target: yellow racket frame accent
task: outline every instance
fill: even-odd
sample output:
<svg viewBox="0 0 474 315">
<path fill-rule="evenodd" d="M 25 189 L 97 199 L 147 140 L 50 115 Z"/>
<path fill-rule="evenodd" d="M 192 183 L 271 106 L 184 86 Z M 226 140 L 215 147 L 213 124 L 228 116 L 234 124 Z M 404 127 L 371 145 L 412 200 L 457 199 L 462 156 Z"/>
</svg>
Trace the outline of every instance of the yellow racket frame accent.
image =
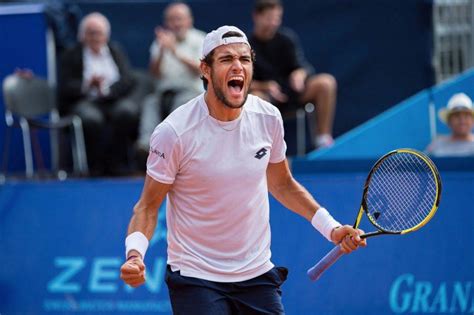
<svg viewBox="0 0 474 315">
<path fill-rule="evenodd" d="M 406 234 L 417 230 L 425 225 L 429 222 L 436 212 L 438 208 L 440 200 L 441 192 L 441 181 L 439 173 L 436 167 L 432 161 L 424 154 L 418 151 L 411 149 L 400 149 L 395 151 L 403 153 L 408 153 L 413 154 L 417 156 L 421 159 L 424 160 L 429 167 L 435 179 L 436 191 L 436 200 L 431 209 L 428 215 L 420 223 L 413 227 L 409 229 L 404 230 L 399 234 Z"/>
</svg>

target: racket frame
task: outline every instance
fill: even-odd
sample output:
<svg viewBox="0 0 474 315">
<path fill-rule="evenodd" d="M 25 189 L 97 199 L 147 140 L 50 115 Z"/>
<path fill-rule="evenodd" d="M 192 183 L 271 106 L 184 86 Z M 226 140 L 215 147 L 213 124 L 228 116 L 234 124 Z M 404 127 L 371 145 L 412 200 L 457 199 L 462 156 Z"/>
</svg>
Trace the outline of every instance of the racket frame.
<svg viewBox="0 0 474 315">
<path fill-rule="evenodd" d="M 378 230 L 361 235 L 361 238 L 366 238 L 378 235 L 387 234 L 406 234 L 417 230 L 425 225 L 434 215 L 438 208 L 441 197 L 441 179 L 438 170 L 432 161 L 424 154 L 416 150 L 403 148 L 391 151 L 386 154 L 379 159 L 376 162 L 369 173 L 365 182 L 361 204 L 360 208 L 353 227 L 356 228 L 358 227 L 362 218 L 364 211 L 369 220 Z M 370 181 L 374 173 L 384 160 L 390 156 L 399 153 L 406 153 L 413 154 L 422 159 L 428 166 L 430 170 L 435 177 L 436 191 L 436 199 L 428 215 L 418 224 L 410 228 L 400 231 L 389 231 L 384 229 L 378 225 L 368 211 L 366 199 L 368 192 Z M 337 245 L 316 264 L 307 271 L 309 278 L 314 281 L 320 278 L 323 272 L 326 270 L 332 265 L 344 254 L 342 250 L 341 245 Z"/>
<path fill-rule="evenodd" d="M 428 157 L 423 153 L 417 150 L 406 148 L 401 148 L 389 152 L 377 160 L 369 173 L 365 182 L 360 209 L 353 227 L 358 228 L 364 212 L 371 223 L 373 225 L 379 230 L 362 234 L 360 238 L 365 238 L 387 234 L 406 234 L 418 230 L 429 222 L 436 212 L 440 203 L 441 191 L 441 180 L 439 172 L 434 164 L 429 157 Z M 368 208 L 366 200 L 369 188 L 370 181 L 375 172 L 385 159 L 395 154 L 399 154 L 400 153 L 406 153 L 413 154 L 424 161 L 435 178 L 436 194 L 436 199 L 428 215 L 418 224 L 410 228 L 400 231 L 388 231 L 378 225 L 376 221 L 368 211 Z"/>
</svg>

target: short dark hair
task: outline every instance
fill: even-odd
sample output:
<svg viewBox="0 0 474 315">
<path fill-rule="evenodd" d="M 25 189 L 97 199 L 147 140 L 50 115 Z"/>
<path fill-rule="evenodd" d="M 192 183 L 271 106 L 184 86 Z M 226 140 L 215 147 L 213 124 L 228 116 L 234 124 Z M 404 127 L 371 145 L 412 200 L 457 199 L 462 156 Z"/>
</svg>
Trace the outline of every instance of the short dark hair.
<svg viewBox="0 0 474 315">
<path fill-rule="evenodd" d="M 213 64 L 214 58 L 214 53 L 215 49 L 214 49 L 205 56 L 202 60 L 202 62 L 203 62 L 210 66 Z M 222 35 L 222 38 L 235 37 L 243 37 L 241 33 L 233 31 L 229 31 Z M 203 82 L 203 86 L 206 91 L 207 89 L 208 81 L 205 77 L 201 75 L 201 77 L 200 77 Z M 255 62 L 255 53 L 251 48 L 251 54 L 252 62 Z"/>
<path fill-rule="evenodd" d="M 279 0 L 256 0 L 254 6 L 254 12 L 258 14 L 259 14 L 269 9 L 272 9 L 278 7 L 283 7 L 283 5 L 281 1 Z"/>
</svg>

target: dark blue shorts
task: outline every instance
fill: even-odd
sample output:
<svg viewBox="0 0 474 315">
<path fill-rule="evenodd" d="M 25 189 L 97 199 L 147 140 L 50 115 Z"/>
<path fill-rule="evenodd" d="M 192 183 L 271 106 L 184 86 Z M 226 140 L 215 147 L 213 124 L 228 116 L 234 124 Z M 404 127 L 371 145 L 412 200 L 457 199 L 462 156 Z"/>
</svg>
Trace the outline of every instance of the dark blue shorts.
<svg viewBox="0 0 474 315">
<path fill-rule="evenodd" d="M 283 267 L 275 267 L 266 273 L 262 275 L 252 279 L 240 282 L 225 283 L 209 281 L 196 278 L 181 276 L 179 271 L 172 272 L 168 265 L 165 279 L 169 290 L 170 299 L 174 315 L 199 315 L 254 314 L 284 314 L 284 310 L 281 299 L 281 291 L 280 287 L 287 278 L 288 270 Z"/>
</svg>

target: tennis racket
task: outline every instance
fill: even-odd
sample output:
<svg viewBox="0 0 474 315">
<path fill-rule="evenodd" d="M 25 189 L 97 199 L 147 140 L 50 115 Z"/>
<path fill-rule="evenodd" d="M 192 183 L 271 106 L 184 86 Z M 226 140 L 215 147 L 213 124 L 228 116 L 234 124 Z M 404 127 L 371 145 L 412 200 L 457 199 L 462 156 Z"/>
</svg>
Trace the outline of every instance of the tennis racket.
<svg viewBox="0 0 474 315">
<path fill-rule="evenodd" d="M 439 205 L 441 192 L 441 181 L 438 170 L 434 164 L 424 153 L 411 149 L 397 149 L 386 154 L 377 161 L 368 174 L 364 187 L 361 206 L 353 227 L 358 228 L 364 212 L 372 224 L 378 230 L 361 235 L 361 239 L 385 234 L 405 234 L 417 230 L 425 225 L 434 215 Z M 344 253 L 339 245 L 334 248 L 314 266 L 306 272 L 312 281 L 319 279 L 322 273 L 338 260 Z"/>
</svg>

